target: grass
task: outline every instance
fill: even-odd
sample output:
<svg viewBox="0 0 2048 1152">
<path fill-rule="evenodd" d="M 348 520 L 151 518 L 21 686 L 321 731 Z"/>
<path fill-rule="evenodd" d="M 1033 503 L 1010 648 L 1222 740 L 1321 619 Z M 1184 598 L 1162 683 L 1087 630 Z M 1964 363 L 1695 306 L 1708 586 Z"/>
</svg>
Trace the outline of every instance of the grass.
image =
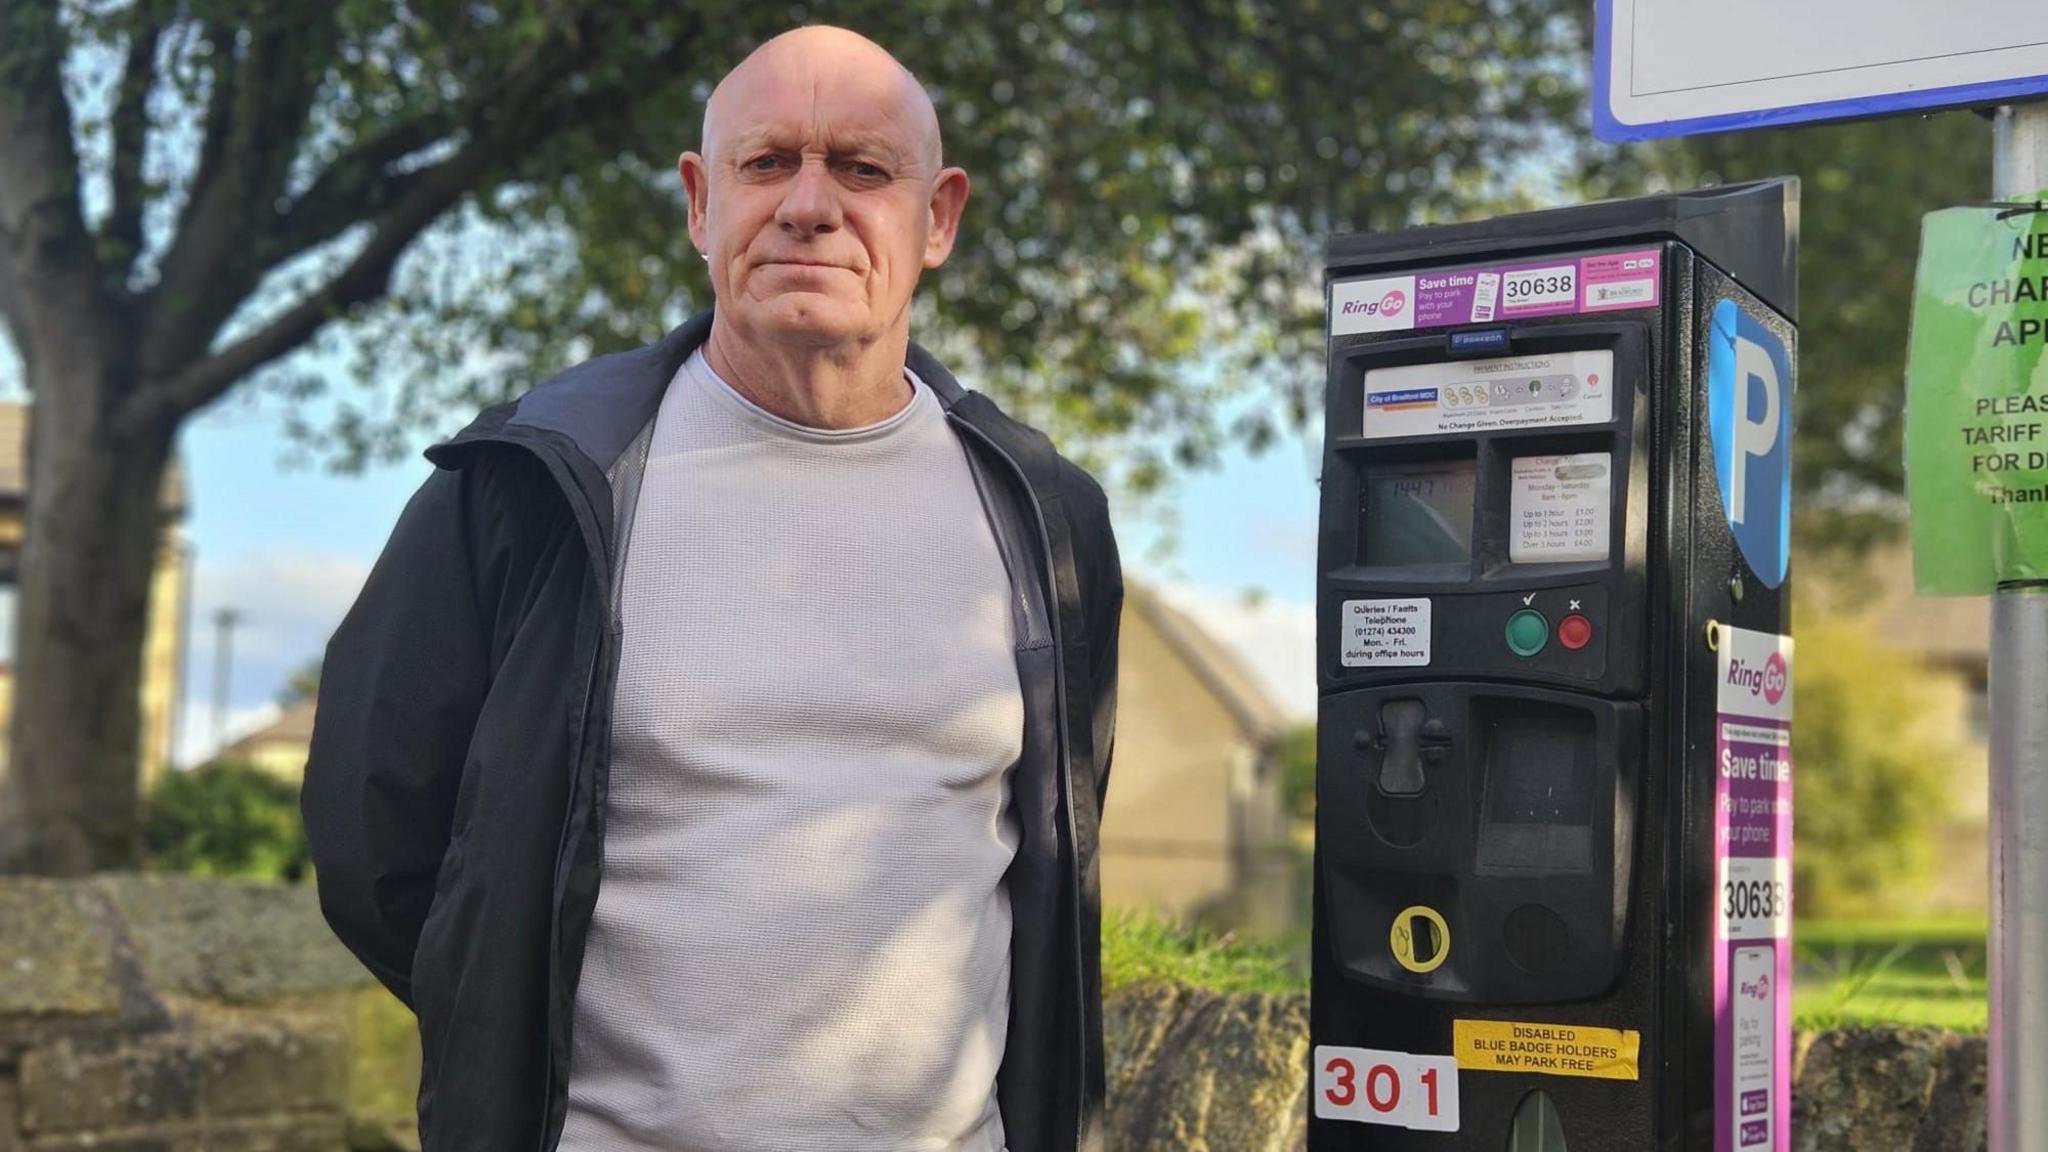
<svg viewBox="0 0 2048 1152">
<path fill-rule="evenodd" d="M 1794 1027 L 1805 1029 L 1870 1024 L 1931 1024 L 1967 1032 L 1981 1032 L 1988 1026 L 1985 923 L 1980 919 L 1932 919 L 1799 922 L 1795 927 Z"/>
<path fill-rule="evenodd" d="M 1106 991 L 1147 980 L 1168 980 L 1229 992 L 1239 991 L 1297 993 L 1306 991 L 1308 981 L 1294 950 L 1281 942 L 1249 940 L 1178 923 L 1153 912 L 1114 908 L 1104 913 L 1102 929 L 1102 974 Z"/>
<path fill-rule="evenodd" d="M 1799 922 L 1795 928 L 1794 1026 L 1803 1030 L 1874 1024 L 1925 1024 L 1978 1033 L 1987 1028 L 1985 923 L 1981 918 L 1920 918 L 1914 919 Z M 1110 989 L 1149 979 L 1177 981 L 1219 990 L 1299 993 L 1307 988 L 1303 942 L 1255 940 L 1184 925 L 1155 913 L 1113 909 L 1104 916 L 1102 954 L 1105 986 Z"/>
</svg>

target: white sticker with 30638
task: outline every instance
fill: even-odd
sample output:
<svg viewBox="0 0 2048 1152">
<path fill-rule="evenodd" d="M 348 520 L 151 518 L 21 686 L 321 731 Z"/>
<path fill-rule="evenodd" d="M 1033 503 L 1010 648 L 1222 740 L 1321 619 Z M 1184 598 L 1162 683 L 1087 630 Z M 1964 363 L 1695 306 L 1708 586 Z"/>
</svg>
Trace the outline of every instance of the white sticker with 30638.
<svg viewBox="0 0 2048 1152">
<path fill-rule="evenodd" d="M 1576 264 L 1562 264 L 1550 267 L 1519 269 L 1503 274 L 1504 312 L 1511 314 L 1521 309 L 1574 304 L 1577 298 Z"/>
<path fill-rule="evenodd" d="M 1458 1068 L 1454 1056 L 1433 1056 L 1338 1046 L 1317 1046 L 1314 1051 L 1314 1113 L 1316 1117 L 1427 1131 L 1455 1132 L 1459 1130 Z"/>
</svg>

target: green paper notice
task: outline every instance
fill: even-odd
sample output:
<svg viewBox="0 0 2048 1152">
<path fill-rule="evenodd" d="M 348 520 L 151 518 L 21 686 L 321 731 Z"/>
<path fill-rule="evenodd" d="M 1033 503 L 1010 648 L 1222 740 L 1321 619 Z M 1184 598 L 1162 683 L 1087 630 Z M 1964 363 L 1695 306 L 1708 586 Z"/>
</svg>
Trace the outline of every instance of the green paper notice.
<svg viewBox="0 0 2048 1152">
<path fill-rule="evenodd" d="M 1929 213 L 1924 219 L 1912 318 L 1907 375 L 1906 458 L 1916 587 L 1928 596 L 1988 594 L 2002 581 L 2048 579 L 2048 355 L 2048 212 L 2023 213 L 2002 219 L 1996 208 L 1956 208 Z"/>
</svg>

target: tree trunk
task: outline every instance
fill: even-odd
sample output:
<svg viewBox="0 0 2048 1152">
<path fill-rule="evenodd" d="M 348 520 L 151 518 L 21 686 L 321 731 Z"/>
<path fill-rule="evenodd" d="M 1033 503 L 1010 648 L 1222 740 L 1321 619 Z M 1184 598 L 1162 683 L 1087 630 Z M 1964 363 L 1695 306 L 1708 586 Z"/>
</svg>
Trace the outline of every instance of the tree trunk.
<svg viewBox="0 0 2048 1152">
<path fill-rule="evenodd" d="M 27 362 L 33 404 L 28 450 L 25 532 L 19 577 L 10 755 L 0 795 L 0 870 L 65 876 L 134 866 L 139 854 L 139 688 L 151 582 L 163 518 L 161 490 L 176 425 L 139 432 L 115 428 L 111 416 L 133 371 L 132 354 L 114 325 L 87 322 L 68 340 L 39 340 L 43 353 Z"/>
</svg>

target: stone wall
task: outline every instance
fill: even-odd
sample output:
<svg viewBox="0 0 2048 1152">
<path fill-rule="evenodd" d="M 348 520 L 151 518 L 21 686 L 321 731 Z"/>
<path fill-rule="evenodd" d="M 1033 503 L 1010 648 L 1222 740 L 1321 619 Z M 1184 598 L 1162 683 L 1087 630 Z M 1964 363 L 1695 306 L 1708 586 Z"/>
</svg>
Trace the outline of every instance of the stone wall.
<svg viewBox="0 0 2048 1152">
<path fill-rule="evenodd" d="M 309 890 L 178 877 L 118 876 L 75 882 L 0 879 L 0 1152 L 334 1152 L 388 1148 L 408 1137 L 418 1060 L 409 1017 L 330 936 Z"/>
<path fill-rule="evenodd" d="M 412 1111 L 419 1064 L 411 1017 L 330 937 L 310 890 L 182 877 L 117 876 L 70 882 L 0 878 L 0 1152 L 392 1152 L 417 1146 Z M 1117 1152 L 1295 1152 L 1305 1147 L 1307 1002 L 1301 995 L 1233 994 L 1151 983 L 1119 990 L 1105 1003 L 1111 1148 Z M 1928 1028 L 1842 1030 L 1800 1037 L 1795 1056 L 1794 1152 L 1983 1152 L 1985 1041 Z"/>
<path fill-rule="evenodd" d="M 1305 1147 L 1308 1000 L 1303 995 L 1223 994 L 1156 983 L 1120 990 L 1105 1005 L 1112 1147 L 1117 1152 L 1297 1152 Z M 1839 1029 L 1795 1038 L 1792 1152 L 1984 1152 L 1986 1040 L 1929 1027 Z"/>
</svg>

